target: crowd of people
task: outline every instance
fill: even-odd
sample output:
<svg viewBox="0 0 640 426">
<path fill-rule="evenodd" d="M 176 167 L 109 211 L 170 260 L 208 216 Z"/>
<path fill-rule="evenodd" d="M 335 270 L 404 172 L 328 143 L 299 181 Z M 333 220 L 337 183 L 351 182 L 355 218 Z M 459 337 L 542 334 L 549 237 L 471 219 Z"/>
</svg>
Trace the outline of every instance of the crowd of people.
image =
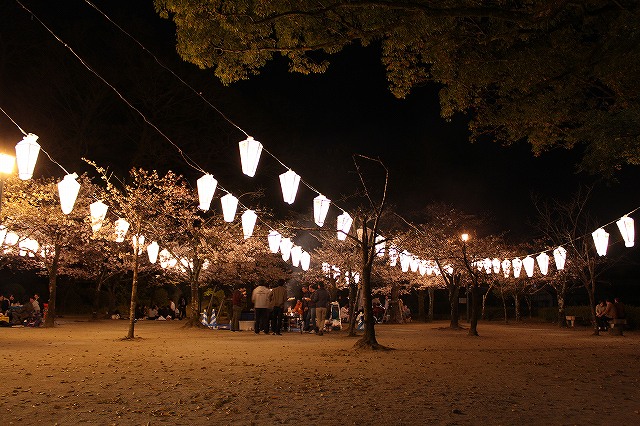
<svg viewBox="0 0 640 426">
<path fill-rule="evenodd" d="M 21 303 L 11 294 L 8 298 L 4 295 L 0 295 L 0 314 L 8 321 L 1 321 L 7 325 L 16 326 L 22 325 L 37 326 L 41 324 L 43 317 L 43 306 L 40 304 L 39 295 L 35 294 Z"/>
<path fill-rule="evenodd" d="M 136 311 L 136 320 L 158 320 L 162 321 L 175 319 L 180 320 L 186 318 L 187 312 L 186 313 L 187 303 L 185 297 L 183 296 L 178 299 L 177 305 L 173 299 L 169 298 L 168 300 L 168 304 L 160 307 L 156 304 L 149 306 L 137 306 Z M 113 319 L 120 319 L 119 313 L 111 315 Z"/>
<path fill-rule="evenodd" d="M 608 298 L 599 302 L 595 309 L 596 311 L 596 318 L 599 330 L 607 331 L 609 327 L 610 321 L 617 319 L 625 319 L 625 313 L 624 304 L 616 297 L 612 301 Z"/>
</svg>

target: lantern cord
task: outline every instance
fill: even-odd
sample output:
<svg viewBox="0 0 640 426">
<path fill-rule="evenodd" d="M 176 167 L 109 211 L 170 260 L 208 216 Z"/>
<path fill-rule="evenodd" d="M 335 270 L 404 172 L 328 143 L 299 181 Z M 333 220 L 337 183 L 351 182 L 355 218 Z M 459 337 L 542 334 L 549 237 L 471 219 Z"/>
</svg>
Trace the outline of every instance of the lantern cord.
<svg viewBox="0 0 640 426">
<path fill-rule="evenodd" d="M 49 159 L 51 161 L 55 164 L 59 166 L 66 174 L 69 174 L 69 172 L 59 163 L 52 158 L 49 153 L 42 148 L 42 146 L 41 145 L 40 149 L 43 153 L 44 152 Z"/>
<path fill-rule="evenodd" d="M 245 135 L 247 137 L 251 136 L 247 132 L 240 127 L 229 118 L 225 114 L 202 95 L 202 92 L 197 91 L 172 70 L 161 61 L 139 41 L 115 22 L 94 4 L 88 0 L 85 0 L 85 2 L 103 16 L 107 20 L 120 30 L 124 34 L 132 40 L 143 50 L 153 58 L 155 62 L 175 77 L 186 87 L 192 91 L 195 95 L 199 97 L 222 117 L 226 121 Z"/>
<path fill-rule="evenodd" d="M 19 5 L 41 24 L 53 37 L 65 47 L 80 61 L 82 65 L 116 93 L 117 96 L 128 106 L 133 110 L 150 126 L 155 130 L 176 149 L 187 165 L 203 173 L 207 173 L 194 161 L 176 144 L 164 133 L 156 126 L 137 108 L 133 105 L 111 84 L 89 65 L 66 43 L 59 37 L 35 14 L 18 0 L 16 0 L 17 4 Z"/>
<path fill-rule="evenodd" d="M 17 127 L 24 136 L 27 136 L 27 134 L 13 119 L 5 110 L 0 107 L 0 111 L 6 116 L 7 116 L 12 123 Z"/>
</svg>

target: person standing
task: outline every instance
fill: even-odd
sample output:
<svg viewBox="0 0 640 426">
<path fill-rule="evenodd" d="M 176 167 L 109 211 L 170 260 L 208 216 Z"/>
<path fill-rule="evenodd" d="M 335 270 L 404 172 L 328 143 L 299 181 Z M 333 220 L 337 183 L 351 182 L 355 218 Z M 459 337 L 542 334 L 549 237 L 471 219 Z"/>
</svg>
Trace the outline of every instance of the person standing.
<svg viewBox="0 0 640 426">
<path fill-rule="evenodd" d="M 252 292 L 252 302 L 254 305 L 255 320 L 254 321 L 254 332 L 258 335 L 260 331 L 264 331 L 267 335 L 269 331 L 269 308 L 271 295 L 271 291 L 261 282 Z"/>
<path fill-rule="evenodd" d="M 178 302 L 179 318 L 181 320 L 186 317 L 186 313 L 187 303 L 185 296 L 181 296 Z"/>
<path fill-rule="evenodd" d="M 326 290 L 323 282 L 317 282 L 317 290 L 312 294 L 312 299 L 315 303 L 316 319 L 317 323 L 318 335 L 322 336 L 324 328 L 327 310 L 327 305 L 328 307 L 330 301 L 330 297 L 328 291 Z"/>
<path fill-rule="evenodd" d="M 314 294 L 316 290 L 316 286 L 317 285 L 313 284 L 309 286 L 309 295 L 307 304 L 308 308 L 309 325 L 307 331 L 310 333 L 314 331 L 318 332 L 316 331 L 316 304 L 313 298 L 313 294 Z"/>
<path fill-rule="evenodd" d="M 168 307 L 169 311 L 170 311 L 168 316 L 169 316 L 172 318 L 176 318 L 177 314 L 176 305 L 174 301 L 170 298 L 169 299 L 169 305 Z"/>
<path fill-rule="evenodd" d="M 275 335 L 281 335 L 282 321 L 283 323 L 284 306 L 287 300 L 287 290 L 284 285 L 285 282 L 284 279 L 279 279 L 276 287 L 272 289 L 271 294 L 271 299 L 273 307 L 272 312 L 272 322 L 271 329 Z"/>
<path fill-rule="evenodd" d="M 231 331 L 240 331 L 239 324 L 240 319 L 244 303 L 246 291 L 244 288 L 236 288 L 233 293 L 232 298 L 232 314 Z"/>
</svg>

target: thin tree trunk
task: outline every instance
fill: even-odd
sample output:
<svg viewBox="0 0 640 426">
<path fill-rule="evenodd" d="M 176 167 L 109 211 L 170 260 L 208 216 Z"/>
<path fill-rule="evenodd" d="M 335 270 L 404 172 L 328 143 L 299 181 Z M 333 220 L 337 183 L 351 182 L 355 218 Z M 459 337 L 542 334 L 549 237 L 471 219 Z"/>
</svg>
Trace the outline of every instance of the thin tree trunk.
<svg viewBox="0 0 640 426">
<path fill-rule="evenodd" d="M 61 247 L 57 244 L 54 245 L 54 257 L 49 272 L 49 298 L 46 315 L 43 323 L 43 327 L 55 327 L 56 307 L 57 276 L 57 273 Z"/>
<path fill-rule="evenodd" d="M 564 283 L 557 295 L 558 303 L 558 323 L 559 327 L 567 327 L 566 321 L 565 300 L 565 288 Z"/>
<path fill-rule="evenodd" d="M 474 283 L 471 287 L 471 313 L 470 326 L 468 334 L 471 336 L 478 336 L 477 327 L 478 320 L 479 314 L 479 301 L 480 297 L 478 284 Z M 469 303 L 469 300 L 466 302 Z"/>
<path fill-rule="evenodd" d="M 361 278 L 363 282 L 363 287 L 362 287 L 364 299 L 364 334 L 357 344 L 358 347 L 366 346 L 364 347 L 376 348 L 379 346 L 375 334 L 375 322 L 373 317 L 372 300 L 370 281 L 371 267 L 366 261 L 367 251 L 365 246 L 364 253 L 364 260 L 363 275 Z"/>
<path fill-rule="evenodd" d="M 486 318 L 486 300 L 489 294 L 489 291 L 487 291 L 482 297 L 482 298 L 481 319 L 485 320 Z"/>
<path fill-rule="evenodd" d="M 529 319 L 532 319 L 532 302 L 531 297 L 530 295 L 526 295 L 525 298 L 526 304 L 527 302 L 528 313 Z"/>
<path fill-rule="evenodd" d="M 515 306 L 515 318 L 516 322 L 520 322 L 521 321 L 520 308 L 520 304 L 519 293 L 516 291 L 513 295 Z"/>
<path fill-rule="evenodd" d="M 393 283 L 391 291 L 391 305 L 389 308 L 391 312 L 388 317 L 389 318 L 389 322 L 394 323 L 403 323 L 402 316 L 402 312 L 400 312 L 399 295 L 399 285 Z M 386 311 L 384 315 L 387 315 Z"/>
<path fill-rule="evenodd" d="M 454 329 L 458 329 L 459 327 L 458 299 L 459 295 L 459 288 L 457 284 L 453 283 L 449 288 L 450 315 L 450 328 Z"/>
<path fill-rule="evenodd" d="M 125 339 L 134 339 L 135 335 L 134 333 L 135 323 L 136 322 L 135 317 L 137 301 L 138 274 L 139 256 L 137 247 L 134 247 L 134 263 L 132 285 L 130 306 L 129 313 L 129 326 L 127 335 Z M 138 225 L 138 231 L 136 234 L 138 236 L 140 227 Z"/>
<path fill-rule="evenodd" d="M 504 292 L 504 290 L 502 286 L 500 286 L 501 299 L 502 301 L 504 316 L 504 321 L 506 325 L 508 322 L 508 315 L 505 297 Z"/>
<path fill-rule="evenodd" d="M 359 289 L 357 285 L 354 280 L 351 280 L 349 287 L 349 319 L 348 336 L 353 338 L 356 334 L 356 318 L 357 306 L 359 295 Z"/>
<path fill-rule="evenodd" d="M 428 318 L 429 322 L 434 320 L 434 304 L 435 290 L 433 287 L 429 287 L 428 290 L 429 299 Z"/>
</svg>

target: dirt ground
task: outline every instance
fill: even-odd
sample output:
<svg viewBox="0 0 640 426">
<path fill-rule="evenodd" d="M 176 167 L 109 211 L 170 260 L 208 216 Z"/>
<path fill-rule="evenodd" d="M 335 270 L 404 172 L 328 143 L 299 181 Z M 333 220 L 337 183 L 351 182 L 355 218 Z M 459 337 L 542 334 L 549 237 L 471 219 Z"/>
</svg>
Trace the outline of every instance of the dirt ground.
<svg viewBox="0 0 640 426">
<path fill-rule="evenodd" d="M 468 337 L 465 331 L 448 330 L 445 322 L 377 326 L 378 341 L 396 350 L 384 352 L 354 351 L 355 340 L 340 331 L 319 336 L 292 332 L 279 336 L 220 330 L 183 329 L 180 321 L 143 321 L 136 324 L 137 341 L 121 341 L 127 330 L 126 320 L 88 322 L 82 319 L 63 318 L 55 329 L 0 328 L 0 343 L 4 361 L 0 373 L 0 417 L 2 424 L 180 425 L 275 424 L 341 425 L 346 424 L 404 425 L 415 424 L 459 425 L 598 425 L 612 422 L 622 425 L 640 425 L 640 332 L 626 332 L 624 337 L 606 335 L 593 337 L 589 329 L 561 330 L 546 324 L 516 324 L 479 323 L 480 337 Z"/>
</svg>

